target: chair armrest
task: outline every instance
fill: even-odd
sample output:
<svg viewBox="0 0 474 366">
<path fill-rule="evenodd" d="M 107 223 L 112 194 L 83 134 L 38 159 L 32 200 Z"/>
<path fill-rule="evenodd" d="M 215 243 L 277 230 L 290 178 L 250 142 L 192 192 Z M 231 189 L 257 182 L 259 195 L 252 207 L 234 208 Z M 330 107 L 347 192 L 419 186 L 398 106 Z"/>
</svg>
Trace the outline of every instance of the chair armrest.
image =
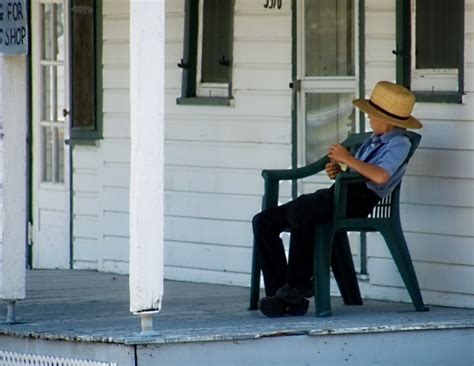
<svg viewBox="0 0 474 366">
<path fill-rule="evenodd" d="M 349 184 L 354 183 L 359 183 L 366 182 L 366 178 L 355 172 L 342 172 L 337 175 L 335 183 L 334 200 L 334 217 L 339 218 L 343 218 L 346 216 L 347 198 L 347 189 Z"/>
<path fill-rule="evenodd" d="M 295 169 L 273 170 L 263 170 L 262 175 L 264 179 L 264 194 L 262 202 L 262 210 L 272 207 L 276 207 L 278 205 L 279 187 L 279 181 L 284 180 L 290 180 L 299 179 L 313 175 L 323 170 L 329 160 L 327 156 L 326 156 L 306 166 Z"/>
<path fill-rule="evenodd" d="M 294 169 L 272 170 L 263 170 L 262 175 L 265 180 L 278 180 L 276 181 L 285 180 L 291 180 L 304 178 L 315 174 L 324 170 L 326 165 L 329 161 L 328 157 L 324 155 L 324 157 L 312 163 L 302 167 Z"/>
<path fill-rule="evenodd" d="M 355 182 L 365 182 L 367 178 L 365 178 L 358 173 L 356 172 L 351 171 L 347 171 L 345 172 L 341 172 L 337 175 L 335 183 L 337 187 L 337 185 L 350 183 Z"/>
</svg>

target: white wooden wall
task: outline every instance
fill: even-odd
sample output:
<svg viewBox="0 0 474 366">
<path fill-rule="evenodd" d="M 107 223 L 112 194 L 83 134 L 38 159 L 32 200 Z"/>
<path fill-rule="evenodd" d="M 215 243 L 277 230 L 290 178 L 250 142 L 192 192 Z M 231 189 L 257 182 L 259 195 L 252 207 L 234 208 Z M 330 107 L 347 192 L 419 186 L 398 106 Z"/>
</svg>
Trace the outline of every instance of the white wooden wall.
<svg viewBox="0 0 474 366">
<path fill-rule="evenodd" d="M 402 189 L 402 223 L 426 303 L 472 307 L 474 303 L 474 193 L 474 31 L 472 19 L 474 19 L 474 1 L 466 0 L 465 31 L 465 101 L 463 105 L 449 104 L 417 103 L 414 113 L 424 124 L 421 144 L 410 164 Z M 391 52 L 395 47 L 395 2 L 388 0 L 366 0 L 366 83 L 368 96 L 378 79 L 395 80 L 395 59 Z M 374 234 L 369 238 L 368 251 L 368 267 L 370 282 L 364 284 L 363 292 L 370 297 L 409 300 L 389 253 L 380 236 Z"/>
<path fill-rule="evenodd" d="M 97 146 L 75 146 L 74 151 L 74 175 L 73 179 L 74 189 L 74 267 L 80 269 L 94 269 L 122 273 L 128 273 L 129 243 L 129 214 L 130 154 L 130 101 L 129 81 L 130 77 L 129 66 L 129 25 L 130 9 L 128 0 L 103 0 L 103 55 L 102 60 L 103 84 L 103 138 Z"/>
<path fill-rule="evenodd" d="M 251 259 L 252 234 L 250 222 L 254 214 L 260 210 L 263 181 L 259 172 L 264 168 L 289 167 L 291 152 L 291 95 L 288 85 L 291 80 L 291 16 L 290 1 L 284 2 L 284 8 L 279 11 L 269 11 L 264 9 L 262 2 L 251 0 L 237 0 L 235 7 L 233 73 L 235 107 L 197 106 L 176 106 L 176 99 L 181 93 L 181 71 L 176 65 L 182 57 L 183 47 L 184 0 L 166 2 L 166 108 L 165 180 L 166 184 L 165 217 L 165 274 L 167 278 L 244 285 L 248 285 Z"/>
</svg>

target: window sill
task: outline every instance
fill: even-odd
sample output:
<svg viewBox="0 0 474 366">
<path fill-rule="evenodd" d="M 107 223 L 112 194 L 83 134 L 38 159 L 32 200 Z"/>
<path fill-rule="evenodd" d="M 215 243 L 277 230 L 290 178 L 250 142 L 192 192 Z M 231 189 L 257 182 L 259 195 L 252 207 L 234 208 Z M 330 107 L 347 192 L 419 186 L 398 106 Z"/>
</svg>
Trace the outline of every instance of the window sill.
<svg viewBox="0 0 474 366">
<path fill-rule="evenodd" d="M 413 91 L 416 97 L 416 102 L 427 103 L 441 103 L 462 104 L 463 102 L 463 94 L 458 92 L 441 92 L 417 91 Z"/>
<path fill-rule="evenodd" d="M 94 146 L 98 147 L 99 145 L 100 144 L 98 139 L 86 139 L 84 138 L 80 139 L 76 138 L 71 138 L 73 139 L 65 140 L 65 144 L 71 146 Z"/>
<path fill-rule="evenodd" d="M 199 106 L 197 105 L 210 106 L 234 106 L 234 98 L 224 97 L 180 97 L 176 100 L 178 105 L 194 105 Z"/>
</svg>

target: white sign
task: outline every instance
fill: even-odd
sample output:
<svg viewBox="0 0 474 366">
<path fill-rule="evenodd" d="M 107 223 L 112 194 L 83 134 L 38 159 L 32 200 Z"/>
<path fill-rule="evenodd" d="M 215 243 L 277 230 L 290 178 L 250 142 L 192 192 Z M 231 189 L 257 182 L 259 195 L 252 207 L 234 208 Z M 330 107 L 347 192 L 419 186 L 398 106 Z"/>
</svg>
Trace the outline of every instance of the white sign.
<svg viewBox="0 0 474 366">
<path fill-rule="evenodd" d="M 0 54 L 4 55 L 27 54 L 28 52 L 28 22 L 26 0 L 0 0 Z"/>
</svg>

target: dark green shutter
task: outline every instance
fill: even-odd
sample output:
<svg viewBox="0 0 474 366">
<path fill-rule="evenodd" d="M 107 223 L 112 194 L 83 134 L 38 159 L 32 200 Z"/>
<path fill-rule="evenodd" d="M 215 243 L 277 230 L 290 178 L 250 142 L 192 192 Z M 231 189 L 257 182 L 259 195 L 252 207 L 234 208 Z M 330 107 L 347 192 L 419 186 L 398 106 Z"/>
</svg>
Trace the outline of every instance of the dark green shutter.
<svg viewBox="0 0 474 366">
<path fill-rule="evenodd" d="M 463 41 L 462 17 L 464 16 L 463 9 L 463 0 L 417 0 L 416 19 L 416 69 L 459 69 L 462 60 L 460 58 Z"/>
<path fill-rule="evenodd" d="M 411 36 L 411 19 L 410 14 L 411 10 L 410 5 L 412 0 L 396 0 L 396 48 L 393 53 L 396 55 L 396 82 L 410 89 L 410 76 L 411 64 L 410 60 Z"/>
<path fill-rule="evenodd" d="M 196 69 L 197 51 L 198 29 L 199 8 L 199 4 L 198 0 L 186 0 L 185 5 L 184 33 L 183 50 L 183 58 L 179 65 L 182 69 L 182 97 L 185 98 L 196 96 Z"/>
<path fill-rule="evenodd" d="M 96 100 L 95 73 L 95 4 L 94 0 L 72 0 L 72 5 L 71 12 L 72 16 L 71 23 L 72 38 L 71 47 L 71 61 L 72 93 L 71 97 L 72 105 L 71 125 L 73 129 L 83 129 L 94 130 L 96 127 L 95 104 Z"/>
</svg>

